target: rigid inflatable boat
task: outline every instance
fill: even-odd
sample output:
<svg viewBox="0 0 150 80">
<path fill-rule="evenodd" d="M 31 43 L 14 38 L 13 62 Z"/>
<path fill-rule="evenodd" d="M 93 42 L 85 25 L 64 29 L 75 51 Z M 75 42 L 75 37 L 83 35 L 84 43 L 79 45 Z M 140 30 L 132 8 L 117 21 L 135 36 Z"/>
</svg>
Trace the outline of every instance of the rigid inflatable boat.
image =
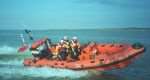
<svg viewBox="0 0 150 80">
<path fill-rule="evenodd" d="M 81 50 L 81 52 L 78 60 L 72 60 L 68 59 L 64 61 L 65 60 L 51 60 L 44 58 L 34 61 L 33 58 L 29 58 L 25 59 L 23 63 L 25 66 L 40 67 L 45 67 L 58 68 L 62 68 L 76 70 L 83 70 L 90 69 L 101 70 L 106 70 L 122 68 L 126 67 L 129 63 L 130 64 L 132 60 L 138 57 L 138 55 L 139 55 L 143 53 L 145 49 L 142 45 L 134 44 L 135 45 L 127 44 L 122 44 L 118 43 L 114 44 L 105 44 L 97 43 L 93 48 L 89 47 L 89 45 L 84 46 Z M 93 50 L 96 49 L 97 51 L 97 52 L 93 54 Z M 42 43 L 41 41 L 40 43 Z"/>
</svg>

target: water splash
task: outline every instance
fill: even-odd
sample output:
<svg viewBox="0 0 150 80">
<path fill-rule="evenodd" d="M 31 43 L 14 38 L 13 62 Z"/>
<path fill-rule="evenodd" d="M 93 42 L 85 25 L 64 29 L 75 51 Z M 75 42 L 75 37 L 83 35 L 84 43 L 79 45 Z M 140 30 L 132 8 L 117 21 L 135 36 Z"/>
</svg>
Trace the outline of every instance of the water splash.
<svg viewBox="0 0 150 80">
<path fill-rule="evenodd" d="M 17 52 L 17 48 L 5 45 L 1 46 L 0 47 L 0 54 L 8 54 L 12 53 Z"/>
<path fill-rule="evenodd" d="M 20 75 L 21 76 L 38 77 L 42 77 L 46 78 L 53 77 L 64 77 L 77 78 L 85 76 L 88 74 L 88 71 L 77 71 L 65 69 L 54 68 L 44 67 L 40 68 L 32 67 L 27 67 L 23 66 L 22 62 L 24 61 L 22 60 L 23 61 L 19 60 L 13 60 L 9 61 L 0 61 L 0 69 L 1 73 L 0 71 L 0 76 L 5 76 L 7 73 L 7 77 L 12 77 L 12 75 L 16 76 Z"/>
<path fill-rule="evenodd" d="M 1 75 L 5 76 L 3 75 L 7 74 L 7 77 L 14 75 L 18 76 L 18 75 L 22 76 L 37 77 L 42 77 L 46 78 L 51 77 L 64 77 L 77 78 L 82 77 L 87 75 L 89 73 L 86 71 L 77 71 L 62 69 L 51 68 L 45 67 L 41 68 L 29 67 L 31 68 L 27 67 L 29 68 L 25 67 L 20 67 L 22 66 L 18 67 L 14 66 L 16 67 L 8 67 L 10 68 L 5 67 L 1 68 L 0 76 Z"/>
</svg>

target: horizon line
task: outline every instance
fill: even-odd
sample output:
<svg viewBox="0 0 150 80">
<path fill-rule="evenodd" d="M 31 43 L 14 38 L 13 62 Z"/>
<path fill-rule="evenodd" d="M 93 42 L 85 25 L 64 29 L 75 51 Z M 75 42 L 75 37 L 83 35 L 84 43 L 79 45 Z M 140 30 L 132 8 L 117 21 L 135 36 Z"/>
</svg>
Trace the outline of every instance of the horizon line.
<svg viewBox="0 0 150 80">
<path fill-rule="evenodd" d="M 77 28 L 69 29 L 71 28 L 66 28 L 62 29 L 64 28 L 54 29 L 55 28 L 51 29 L 31 29 L 27 28 L 25 29 L 34 30 L 92 30 L 99 29 L 97 30 L 110 29 L 150 29 L 150 27 L 121 27 L 123 28 L 117 27 L 113 27 L 111 28 Z M 0 29 L 1 30 L 26 30 L 24 29 Z"/>
</svg>

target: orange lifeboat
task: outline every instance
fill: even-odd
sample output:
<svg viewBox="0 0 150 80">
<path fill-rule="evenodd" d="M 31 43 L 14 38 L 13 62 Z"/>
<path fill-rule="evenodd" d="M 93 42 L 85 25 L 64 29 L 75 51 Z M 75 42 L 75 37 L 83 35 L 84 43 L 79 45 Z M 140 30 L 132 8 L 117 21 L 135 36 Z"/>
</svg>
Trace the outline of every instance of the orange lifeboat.
<svg viewBox="0 0 150 80">
<path fill-rule="evenodd" d="M 75 70 L 95 69 L 98 70 L 108 70 L 116 68 L 123 68 L 127 66 L 127 65 L 131 63 L 131 61 L 139 55 L 144 52 L 145 48 L 144 47 L 140 45 L 140 47 L 135 44 L 136 45 L 124 44 L 97 44 L 92 47 L 88 46 L 90 45 L 84 46 L 81 50 L 81 54 L 79 56 L 79 60 L 77 60 L 73 61 L 68 59 L 64 61 L 56 60 L 49 60 L 45 58 L 37 60 L 35 63 L 32 58 L 25 59 L 24 61 L 24 65 L 26 66 L 43 67 L 45 66 L 55 68 L 63 68 Z"/>
</svg>

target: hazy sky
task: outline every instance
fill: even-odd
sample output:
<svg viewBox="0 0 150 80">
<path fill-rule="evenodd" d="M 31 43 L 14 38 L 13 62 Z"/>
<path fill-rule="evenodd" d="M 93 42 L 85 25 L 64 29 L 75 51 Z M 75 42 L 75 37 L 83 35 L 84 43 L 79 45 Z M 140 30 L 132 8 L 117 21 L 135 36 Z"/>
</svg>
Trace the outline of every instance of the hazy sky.
<svg viewBox="0 0 150 80">
<path fill-rule="evenodd" d="M 89 28 L 102 28 L 123 27 L 150 27 L 150 0 L 0 0 L 0 29 L 22 29 L 26 28 L 31 29 L 72 29 Z"/>
</svg>

